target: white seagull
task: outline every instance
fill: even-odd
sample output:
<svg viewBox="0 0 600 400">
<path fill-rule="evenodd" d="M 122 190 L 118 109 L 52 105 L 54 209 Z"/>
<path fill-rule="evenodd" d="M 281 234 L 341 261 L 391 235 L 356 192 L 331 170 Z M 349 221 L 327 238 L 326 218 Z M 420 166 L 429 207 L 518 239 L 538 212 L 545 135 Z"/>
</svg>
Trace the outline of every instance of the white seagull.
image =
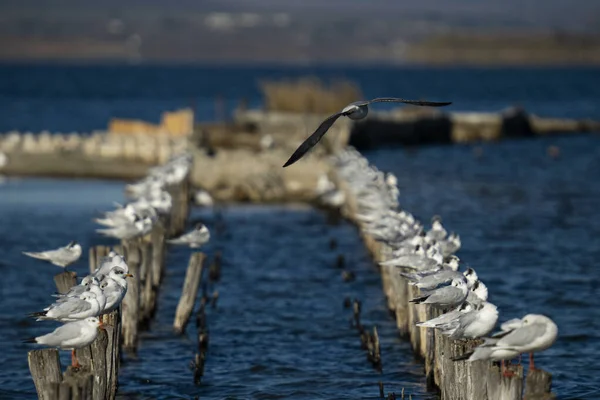
<svg viewBox="0 0 600 400">
<path fill-rule="evenodd" d="M 193 230 L 180 236 L 180 237 L 168 240 L 166 241 L 171 244 L 183 245 L 187 245 L 191 248 L 198 248 L 207 243 L 210 239 L 210 233 L 207 227 L 203 223 L 198 223 Z"/>
<path fill-rule="evenodd" d="M 24 255 L 38 259 L 48 261 L 53 264 L 60 267 L 65 268 L 78 260 L 82 253 L 82 248 L 80 244 L 75 241 L 71 241 L 70 243 L 63 247 L 57 249 L 38 252 L 23 252 Z"/>
<path fill-rule="evenodd" d="M 81 366 L 76 357 L 75 350 L 89 345 L 95 340 L 98 334 L 98 328 L 102 328 L 102 324 L 97 317 L 90 317 L 85 319 L 67 323 L 59 327 L 52 332 L 41 336 L 24 340 L 23 343 L 34 343 L 62 349 L 72 349 L 72 366 L 77 368 Z"/>
</svg>

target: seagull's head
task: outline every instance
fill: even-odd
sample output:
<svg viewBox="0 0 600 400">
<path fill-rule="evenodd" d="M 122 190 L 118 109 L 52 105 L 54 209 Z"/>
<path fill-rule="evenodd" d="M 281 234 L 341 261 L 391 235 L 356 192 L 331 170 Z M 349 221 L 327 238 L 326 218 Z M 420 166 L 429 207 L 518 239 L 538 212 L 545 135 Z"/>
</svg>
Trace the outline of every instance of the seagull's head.
<svg viewBox="0 0 600 400">
<path fill-rule="evenodd" d="M 437 225 L 442 223 L 442 219 L 441 216 L 437 215 L 434 215 L 431 220 L 432 225 L 436 224 Z"/>
<path fill-rule="evenodd" d="M 368 113 L 368 106 L 361 101 L 351 103 L 342 110 L 342 114 L 350 118 L 350 119 L 357 120 L 362 119 L 366 117 Z"/>
<path fill-rule="evenodd" d="M 524 325 L 530 325 L 536 323 L 546 323 L 551 320 L 547 317 L 543 315 L 539 314 L 528 314 L 523 317 L 522 321 Z"/>
</svg>

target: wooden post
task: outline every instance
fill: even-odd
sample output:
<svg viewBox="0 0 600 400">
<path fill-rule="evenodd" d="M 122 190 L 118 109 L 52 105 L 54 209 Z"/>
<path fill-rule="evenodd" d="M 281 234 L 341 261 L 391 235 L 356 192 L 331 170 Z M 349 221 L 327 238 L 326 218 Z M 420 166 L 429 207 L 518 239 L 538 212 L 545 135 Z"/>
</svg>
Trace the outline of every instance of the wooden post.
<svg viewBox="0 0 600 400">
<path fill-rule="evenodd" d="M 551 392 L 552 378 L 552 374 L 540 369 L 535 369 L 533 370 L 529 370 L 527 375 L 525 387 L 525 393 L 523 399 L 526 400 L 551 400 L 557 397 Z"/>
<path fill-rule="evenodd" d="M 63 381 L 59 389 L 60 393 L 59 396 L 65 396 L 64 389 L 71 392 L 71 399 L 90 400 L 96 399 L 98 397 L 94 397 L 94 375 L 89 367 L 83 367 L 80 369 L 74 369 L 73 367 L 69 366 L 63 376 Z"/>
<path fill-rule="evenodd" d="M 177 307 L 174 323 L 174 330 L 178 333 L 183 333 L 193 309 L 201 278 L 205 257 L 204 253 L 197 252 L 192 254 L 188 265 L 181 297 Z"/>
<path fill-rule="evenodd" d="M 139 288 L 140 292 L 138 322 L 143 325 L 149 318 L 150 311 L 150 303 L 152 288 L 152 279 L 151 275 L 152 271 L 152 253 L 151 244 L 143 241 L 140 248 L 140 269 Z"/>
<path fill-rule="evenodd" d="M 71 288 L 77 284 L 77 279 L 76 281 L 77 276 L 76 272 L 70 271 L 65 271 L 54 276 L 54 280 L 59 293 L 64 294 L 68 292 Z"/>
<path fill-rule="evenodd" d="M 106 246 L 95 246 L 90 248 L 89 253 L 89 259 L 90 273 L 94 273 L 100 266 L 102 258 L 107 256 L 110 251 L 110 248 Z"/>
<path fill-rule="evenodd" d="M 129 269 L 129 273 L 134 276 L 128 279 L 128 286 L 126 295 L 122 302 L 122 339 L 123 348 L 127 351 L 135 353 L 137 349 L 139 310 L 139 303 L 140 298 L 139 294 L 140 270 L 140 248 L 139 241 L 135 240 L 122 242 L 126 252 L 126 258 Z"/>
<path fill-rule="evenodd" d="M 28 352 L 28 362 L 31 375 L 35 385 L 39 400 L 54 400 L 54 398 L 48 397 L 54 392 L 51 390 L 47 390 L 46 385 L 53 383 L 60 383 L 62 380 L 62 374 L 58 350 L 54 349 L 43 349 L 39 350 L 33 350 Z"/>
<path fill-rule="evenodd" d="M 107 331 L 101 330 L 96 339 L 90 346 L 77 350 L 76 354 L 79 361 L 84 367 L 88 369 L 94 377 L 93 394 L 93 399 L 105 399 L 109 398 L 109 386 L 108 361 L 107 359 L 112 351 L 118 351 L 118 349 L 113 349 L 109 348 L 109 340 Z"/>
<path fill-rule="evenodd" d="M 121 337 L 121 319 L 120 310 L 116 310 L 105 316 L 105 320 L 104 324 L 107 336 L 106 359 L 107 392 L 107 399 L 114 400 L 115 398 L 118 385 L 118 372 L 120 359 Z"/>
</svg>

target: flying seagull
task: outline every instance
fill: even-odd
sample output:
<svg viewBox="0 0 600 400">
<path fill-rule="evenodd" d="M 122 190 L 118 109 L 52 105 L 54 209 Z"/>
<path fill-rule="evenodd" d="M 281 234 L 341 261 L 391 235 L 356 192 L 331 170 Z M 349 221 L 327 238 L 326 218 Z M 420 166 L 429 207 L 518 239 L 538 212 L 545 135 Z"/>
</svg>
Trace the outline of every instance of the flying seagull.
<svg viewBox="0 0 600 400">
<path fill-rule="evenodd" d="M 301 158 L 313 147 L 319 142 L 324 135 L 340 116 L 346 116 L 354 120 L 364 119 L 368 113 L 368 105 L 373 103 L 382 102 L 392 102 L 410 104 L 420 106 L 426 106 L 437 107 L 449 105 L 452 102 L 437 102 L 413 100 L 409 100 L 398 98 L 376 98 L 371 100 L 354 102 L 347 106 L 340 112 L 333 114 L 323 121 L 313 134 L 306 139 L 296 150 L 289 159 L 282 167 L 286 167 L 293 164 Z"/>
</svg>

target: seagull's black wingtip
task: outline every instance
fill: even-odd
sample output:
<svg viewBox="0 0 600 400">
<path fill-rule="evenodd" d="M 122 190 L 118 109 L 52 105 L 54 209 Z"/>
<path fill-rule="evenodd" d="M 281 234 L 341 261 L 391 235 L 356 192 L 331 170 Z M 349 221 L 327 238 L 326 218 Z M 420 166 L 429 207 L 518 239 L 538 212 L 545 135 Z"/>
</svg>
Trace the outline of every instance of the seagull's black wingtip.
<svg viewBox="0 0 600 400">
<path fill-rule="evenodd" d="M 297 155 L 299 154 L 294 153 L 286 162 L 283 166 L 283 168 L 285 168 L 293 164 L 301 158 L 302 157 Z"/>
</svg>

